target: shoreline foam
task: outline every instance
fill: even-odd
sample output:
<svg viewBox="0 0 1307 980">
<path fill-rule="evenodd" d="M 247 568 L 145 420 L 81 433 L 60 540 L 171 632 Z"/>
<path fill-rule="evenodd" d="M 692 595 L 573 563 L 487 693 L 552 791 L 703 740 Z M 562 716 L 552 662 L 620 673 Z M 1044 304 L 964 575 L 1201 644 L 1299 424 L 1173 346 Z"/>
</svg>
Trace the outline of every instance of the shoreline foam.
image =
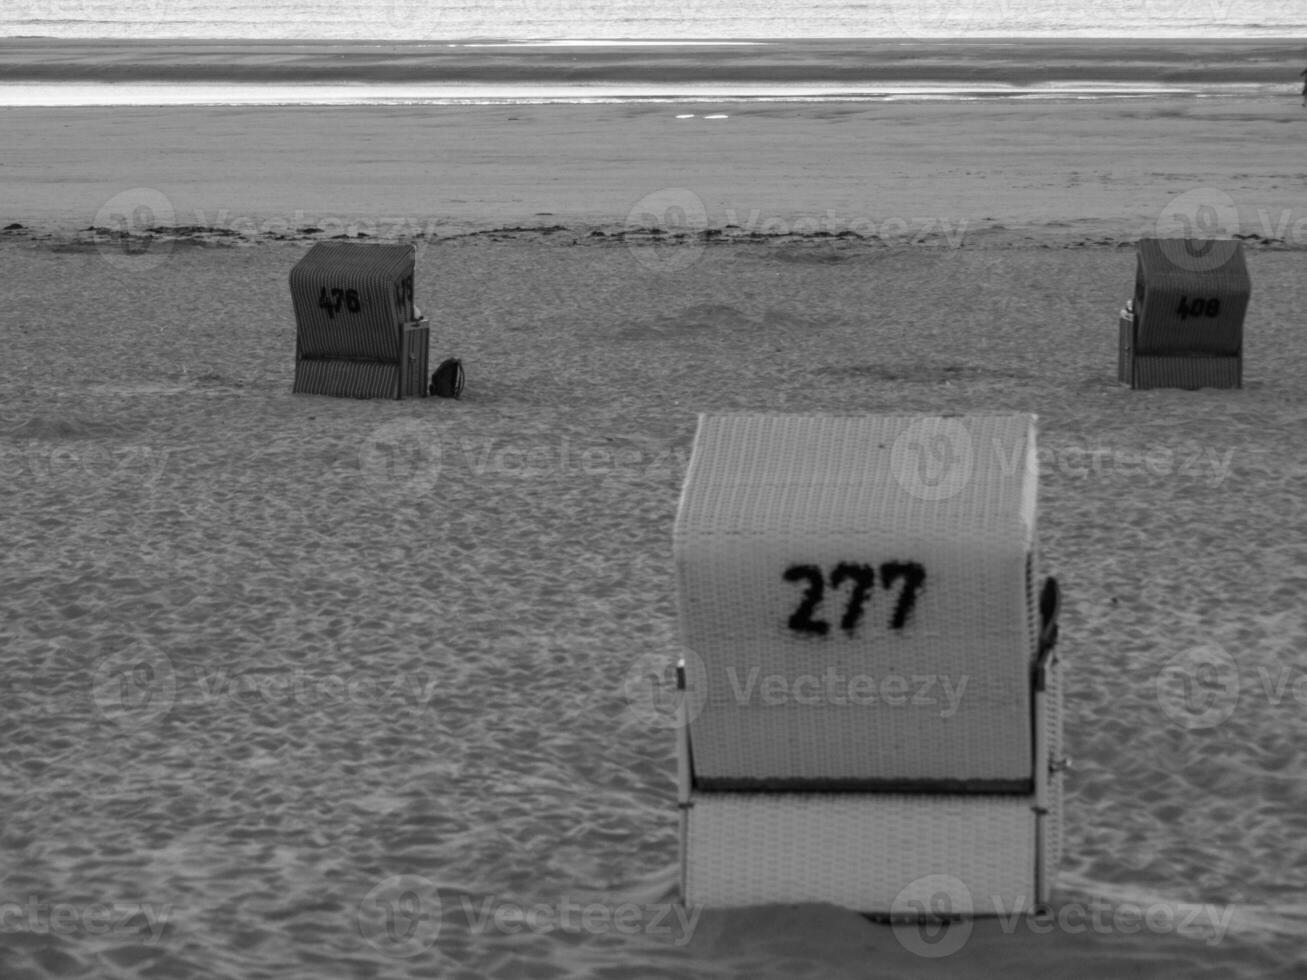
<svg viewBox="0 0 1307 980">
<path fill-rule="evenodd" d="M 781 85 L 828 83 L 851 85 L 922 82 L 1031 86 L 1043 83 L 1089 82 L 1205 85 L 1226 84 L 1295 85 L 1301 66 L 1303 41 L 1285 38 L 1209 40 L 999 39 L 924 41 L 862 39 L 784 40 L 721 43 L 611 44 L 433 42 L 151 41 L 0 39 L 0 81 L 211 82 L 373 82 L 377 83 L 648 84 L 679 85 L 741 83 Z"/>
</svg>

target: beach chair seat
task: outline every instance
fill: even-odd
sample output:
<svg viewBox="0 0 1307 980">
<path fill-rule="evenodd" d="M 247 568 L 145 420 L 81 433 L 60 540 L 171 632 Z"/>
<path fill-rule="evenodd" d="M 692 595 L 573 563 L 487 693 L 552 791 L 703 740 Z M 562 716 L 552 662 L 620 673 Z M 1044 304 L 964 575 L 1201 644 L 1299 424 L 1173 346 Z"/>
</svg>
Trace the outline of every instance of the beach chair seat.
<svg viewBox="0 0 1307 980">
<path fill-rule="evenodd" d="M 290 272 L 290 285 L 296 322 L 296 343 L 294 392 L 358 398 L 385 398 L 426 397 L 428 389 L 429 326 L 414 305 L 415 246 L 408 244 L 395 245 L 334 241 L 316 243 Z"/>
<path fill-rule="evenodd" d="M 931 876 L 949 875 L 965 889 L 967 909 L 979 914 L 1032 910 L 1048 900 L 1061 851 L 1061 680 L 1054 651 L 1058 594 L 1054 581 L 1037 587 L 1035 425 L 1033 416 L 864 416 L 702 415 L 675 518 L 674 547 L 681 638 L 685 651 L 678 747 L 682 900 L 693 905 L 725 906 L 826 901 L 865 913 L 892 914 L 928 901 Z"/>
<path fill-rule="evenodd" d="M 1251 289 L 1242 243 L 1236 240 L 1144 239 L 1139 242 L 1134 296 L 1119 319 L 1118 378 L 1133 388 L 1241 388 L 1243 325 Z"/>
</svg>

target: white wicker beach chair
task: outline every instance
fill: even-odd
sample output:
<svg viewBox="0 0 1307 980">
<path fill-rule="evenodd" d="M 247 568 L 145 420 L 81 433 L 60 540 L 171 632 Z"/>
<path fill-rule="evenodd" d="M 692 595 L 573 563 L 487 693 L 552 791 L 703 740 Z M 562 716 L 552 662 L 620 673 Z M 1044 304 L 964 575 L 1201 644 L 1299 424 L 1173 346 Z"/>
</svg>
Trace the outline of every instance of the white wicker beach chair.
<svg viewBox="0 0 1307 980">
<path fill-rule="evenodd" d="M 1144 239 L 1139 241 L 1134 298 L 1119 320 L 1118 378 L 1133 388 L 1239 388 L 1242 381 L 1242 330 L 1251 290 L 1242 244 L 1237 240 Z"/>
<path fill-rule="evenodd" d="M 414 304 L 415 247 L 410 244 L 391 245 L 340 241 L 318 243 L 291 269 L 290 284 L 296 321 L 296 362 L 293 392 L 349 397 L 374 398 L 424 397 L 428 392 L 429 327 L 425 318 L 417 316 Z"/>
<path fill-rule="evenodd" d="M 941 874 L 968 892 L 950 899 L 976 914 L 1029 911 L 1048 900 L 1061 851 L 1061 684 L 1053 648 L 1058 597 L 1054 580 L 1037 586 L 1035 419 L 1029 415 L 934 417 L 701 416 L 673 531 L 685 689 L 678 731 L 682 898 L 707 907 L 826 901 L 866 913 L 894 914 L 929 908 Z"/>
</svg>

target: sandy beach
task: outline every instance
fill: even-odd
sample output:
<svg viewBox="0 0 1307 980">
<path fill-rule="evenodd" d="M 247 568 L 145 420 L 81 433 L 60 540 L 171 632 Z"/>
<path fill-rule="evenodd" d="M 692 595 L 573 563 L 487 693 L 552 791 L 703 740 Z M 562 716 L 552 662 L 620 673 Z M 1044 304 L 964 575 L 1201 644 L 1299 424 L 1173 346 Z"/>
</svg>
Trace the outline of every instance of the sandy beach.
<svg viewBox="0 0 1307 980">
<path fill-rule="evenodd" d="M 64 109 L 1 110 L 0 256 L 6 270 L 0 410 L 3 739 L 4 977 L 1087 977 L 1299 977 L 1307 973 L 1307 791 L 1301 778 L 1307 661 L 1304 397 L 1307 228 L 1300 136 L 1307 112 L 1290 98 L 969 104 Z M 678 652 L 670 528 L 699 411 L 1034 412 L 1041 418 L 1040 563 L 1063 582 L 1069 755 L 1065 858 L 1051 922 L 977 921 L 949 955 L 929 956 L 896 928 L 828 907 L 700 910 L 692 925 L 673 918 L 677 856 L 674 735 L 629 700 L 631 671 Z M 291 395 L 295 332 L 286 277 L 313 241 L 342 234 L 417 243 L 417 300 L 432 321 L 432 357 L 461 356 L 469 379 L 462 400 L 356 401 Z M 1186 222 L 1244 240 L 1252 282 L 1242 390 L 1133 391 L 1116 384 L 1116 312 L 1133 287 L 1135 242 Z M 1196 716 L 1162 679 L 1195 648 L 1220 650 L 1238 679 L 1224 714 Z M 144 663 L 132 709 L 104 694 L 116 664 Z M 398 934 L 372 912 L 408 894 L 427 902 Z M 560 927 L 571 908 L 594 909 L 588 925 Z M 115 924 L 90 928 L 93 906 Z M 74 909 L 56 929 L 54 903 Z"/>
<path fill-rule="evenodd" d="M 687 232 L 736 225 L 761 234 L 824 232 L 893 241 L 1112 243 L 1181 232 L 1181 221 L 1215 218 L 1221 231 L 1307 245 L 1299 130 L 1307 124 L 1307 112 L 1290 100 L 1157 100 L 900 104 L 522 106 L 49 109 L 0 109 L 7 135 L 0 227 L 17 222 L 43 233 L 109 225 L 147 203 L 150 225 L 206 226 L 254 238 L 275 238 L 314 225 L 329 233 L 411 238 L 508 227 L 565 227 L 578 233 L 681 220 Z"/>
</svg>

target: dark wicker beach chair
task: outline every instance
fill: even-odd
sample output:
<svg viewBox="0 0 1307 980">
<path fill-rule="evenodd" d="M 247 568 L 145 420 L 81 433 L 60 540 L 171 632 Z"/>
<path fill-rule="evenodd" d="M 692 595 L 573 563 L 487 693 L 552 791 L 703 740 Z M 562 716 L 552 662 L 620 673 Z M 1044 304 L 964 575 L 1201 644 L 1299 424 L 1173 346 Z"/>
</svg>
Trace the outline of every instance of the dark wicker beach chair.
<svg viewBox="0 0 1307 980">
<path fill-rule="evenodd" d="M 322 242 L 314 245 L 289 274 L 297 329 L 294 392 L 358 398 L 386 398 L 425 397 L 429 391 L 427 374 L 429 329 L 426 319 L 417 315 L 414 300 L 415 247 L 409 243 L 392 245 L 348 242 Z"/>
<path fill-rule="evenodd" d="M 1234 240 L 1142 239 L 1138 244 L 1137 274 L 1133 299 L 1119 319 L 1118 380 L 1135 388 L 1241 388 L 1243 324 L 1251 289 L 1242 243 Z"/>
<path fill-rule="evenodd" d="M 1050 898 L 1062 851 L 1062 673 L 1054 651 L 1059 597 L 1055 579 L 1038 584 L 1036 525 L 1038 471 L 1033 415 L 948 416 L 701 416 L 679 505 L 673 540 L 683 646 L 678 747 L 682 898 L 688 904 L 718 907 L 822 901 L 872 915 L 915 917 L 941 911 L 980 915 L 1034 911 Z"/>
</svg>

